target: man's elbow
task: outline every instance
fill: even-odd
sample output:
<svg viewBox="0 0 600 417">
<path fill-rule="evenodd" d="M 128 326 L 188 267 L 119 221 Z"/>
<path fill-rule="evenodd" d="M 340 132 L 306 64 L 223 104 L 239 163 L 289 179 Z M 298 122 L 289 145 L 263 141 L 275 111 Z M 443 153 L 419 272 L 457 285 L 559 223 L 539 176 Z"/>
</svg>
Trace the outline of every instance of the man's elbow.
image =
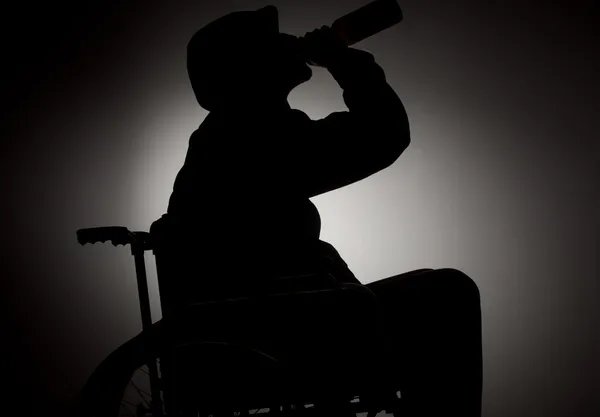
<svg viewBox="0 0 600 417">
<path fill-rule="evenodd" d="M 379 121 L 381 139 L 387 146 L 391 160 L 390 164 L 396 161 L 402 153 L 406 150 L 410 143 L 410 129 L 408 116 L 405 108 L 401 100 L 395 92 L 390 87 L 384 91 L 388 94 L 385 95 L 386 100 L 381 100 L 382 105 L 380 109 L 378 117 Z"/>
<path fill-rule="evenodd" d="M 384 159 L 385 169 L 395 163 L 408 147 L 410 143 L 410 136 L 407 134 L 402 134 L 391 143 L 388 150 L 387 154 Z"/>
<path fill-rule="evenodd" d="M 386 164 L 386 168 L 396 162 L 408 147 L 411 141 L 410 130 L 408 120 L 403 112 L 397 113 L 395 118 L 390 118 L 385 129 L 381 132 L 382 148 L 384 151 L 384 163 Z"/>
</svg>

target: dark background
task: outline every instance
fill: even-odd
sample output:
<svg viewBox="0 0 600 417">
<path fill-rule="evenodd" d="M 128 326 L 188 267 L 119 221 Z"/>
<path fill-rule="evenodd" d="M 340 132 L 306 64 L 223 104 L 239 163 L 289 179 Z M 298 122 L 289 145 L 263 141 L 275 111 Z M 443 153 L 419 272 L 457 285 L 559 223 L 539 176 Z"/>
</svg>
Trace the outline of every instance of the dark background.
<svg viewBox="0 0 600 417">
<path fill-rule="evenodd" d="M 420 267 L 455 267 L 472 276 L 481 289 L 484 333 L 484 417 L 595 416 L 600 412 L 599 312 L 600 144 L 596 128 L 599 109 L 598 5 L 591 1 L 479 1 L 409 0 L 400 2 L 406 19 L 400 24 L 355 46 L 372 52 L 405 103 L 411 121 L 412 145 L 394 166 L 362 182 L 314 199 L 323 217 L 323 238 L 336 246 L 360 280 L 368 282 Z M 185 46 L 194 31 L 221 15 L 237 9 L 254 9 L 269 3 L 222 0 L 211 5 L 206 2 L 30 2 L 3 6 L 2 41 L 2 185 L 2 240 L 0 340 L 2 347 L 2 374 L 9 387 L 2 401 L 21 410 L 16 415 L 59 415 L 95 367 L 111 351 L 141 330 L 133 265 L 128 250 L 105 245 L 79 247 L 74 232 L 79 228 L 116 224 L 143 231 L 165 211 L 173 180 L 183 161 L 189 136 L 207 114 L 195 102 L 185 71 Z M 272 1 L 279 8 L 281 30 L 301 35 L 367 3 L 363 1 L 286 1 Z M 289 102 L 315 119 L 345 108 L 338 87 L 326 71 L 315 68 L 313 79 L 293 92 Z M 152 259 L 147 256 L 154 318 L 161 317 Z"/>
</svg>

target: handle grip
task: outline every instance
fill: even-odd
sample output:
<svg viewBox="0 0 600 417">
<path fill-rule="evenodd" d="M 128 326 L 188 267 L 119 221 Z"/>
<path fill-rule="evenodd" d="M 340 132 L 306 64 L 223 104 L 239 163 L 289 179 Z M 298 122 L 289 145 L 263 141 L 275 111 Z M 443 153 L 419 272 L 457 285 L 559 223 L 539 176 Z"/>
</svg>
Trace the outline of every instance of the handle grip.
<svg viewBox="0 0 600 417">
<path fill-rule="evenodd" d="M 101 227 L 81 229 L 77 230 L 77 236 L 78 242 L 82 245 L 89 243 L 93 244 L 99 242 L 104 243 L 109 239 L 114 246 L 130 244 L 132 240 L 130 231 L 126 227 L 120 226 L 112 226 L 108 227 Z"/>
</svg>

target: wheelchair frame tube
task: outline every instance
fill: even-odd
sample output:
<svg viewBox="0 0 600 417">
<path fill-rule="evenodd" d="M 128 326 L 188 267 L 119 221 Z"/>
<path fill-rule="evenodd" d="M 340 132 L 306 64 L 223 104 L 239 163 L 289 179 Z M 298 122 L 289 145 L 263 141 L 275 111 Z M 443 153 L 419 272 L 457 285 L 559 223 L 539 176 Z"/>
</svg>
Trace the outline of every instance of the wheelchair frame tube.
<svg viewBox="0 0 600 417">
<path fill-rule="evenodd" d="M 142 326 L 143 331 L 149 330 L 152 325 L 152 320 L 150 303 L 144 255 L 145 249 L 142 244 L 132 243 L 131 248 L 132 254 L 134 258 L 140 307 L 141 312 Z M 163 408 L 160 394 L 159 383 L 158 369 L 156 360 L 152 360 L 147 364 L 150 381 L 150 389 L 152 397 L 151 406 L 153 414 L 162 416 Z"/>
</svg>

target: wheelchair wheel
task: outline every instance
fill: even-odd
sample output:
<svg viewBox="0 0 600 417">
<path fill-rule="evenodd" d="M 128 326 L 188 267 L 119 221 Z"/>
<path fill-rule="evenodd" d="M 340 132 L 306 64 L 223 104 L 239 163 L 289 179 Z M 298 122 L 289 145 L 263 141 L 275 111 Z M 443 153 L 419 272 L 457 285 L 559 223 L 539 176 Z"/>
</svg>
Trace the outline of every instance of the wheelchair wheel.
<svg viewBox="0 0 600 417">
<path fill-rule="evenodd" d="M 215 342 L 203 342 L 178 347 L 171 358 L 163 358 L 163 368 L 163 380 L 167 383 L 166 392 L 170 392 L 170 396 L 165 403 L 167 414 L 198 416 L 230 417 L 266 413 L 272 416 L 303 416 L 304 407 L 289 404 L 289 375 L 281 364 L 280 358 L 276 358 L 255 347 L 233 343 Z M 169 401 L 175 406 L 169 408 Z"/>
<path fill-rule="evenodd" d="M 266 384 L 260 389 L 253 389 L 249 384 L 264 380 L 268 376 L 275 378 L 279 372 L 277 360 L 259 351 L 225 343 L 202 343 L 194 345 L 178 347 L 177 360 L 158 359 L 160 382 L 159 399 L 152 397 L 149 366 L 145 365 L 137 369 L 133 374 L 122 395 L 118 412 L 114 417 L 248 417 L 252 416 L 289 417 L 334 417 L 330 409 L 325 415 L 320 407 L 310 402 L 293 404 L 278 396 L 282 392 L 274 387 L 283 382 L 275 380 L 273 384 Z M 253 405 L 246 407 L 235 407 L 234 396 Z M 86 416 L 96 416 L 94 406 L 90 404 Z M 169 373 L 169 368 L 178 370 L 177 374 Z M 237 370 L 238 377 L 232 374 L 232 370 Z M 95 401 L 103 401 L 100 397 Z"/>
<path fill-rule="evenodd" d="M 298 402 L 287 402 L 277 398 L 269 404 L 264 404 L 258 407 L 248 407 L 235 410 L 230 407 L 226 407 L 220 410 L 203 408 L 202 392 L 196 396 L 197 402 L 192 403 L 184 401 L 183 404 L 177 404 L 176 410 L 167 410 L 167 404 L 163 403 L 166 394 L 161 383 L 161 389 L 159 401 L 152 397 L 150 386 L 150 378 L 148 366 L 144 365 L 135 371 L 121 396 L 119 409 L 117 413 L 106 414 L 96 411 L 102 407 L 95 407 L 107 398 L 96 397 L 76 413 L 75 417 L 186 417 L 190 416 L 199 417 L 336 417 L 375 417 L 376 412 L 353 413 L 343 412 L 334 408 L 322 406 L 318 401 Z M 223 397 L 227 398 L 230 393 L 224 390 Z M 157 403 L 161 404 L 161 408 L 156 408 Z M 200 373 L 196 377 L 201 378 Z M 160 360 L 156 360 L 161 365 Z"/>
<path fill-rule="evenodd" d="M 119 410 L 118 417 L 171 417 L 163 410 L 153 410 L 153 400 L 150 388 L 150 379 L 148 367 L 146 365 L 136 370 L 124 393 Z M 226 411 L 210 413 L 198 413 L 194 416 L 203 417 L 276 417 L 315 417 L 319 414 L 316 413 L 317 407 L 313 404 L 294 404 L 290 405 L 273 405 L 269 407 L 249 409 L 238 411 Z"/>
<path fill-rule="evenodd" d="M 149 376 L 147 366 L 144 366 L 135 372 L 124 394 L 119 411 L 118 417 L 169 417 L 164 410 L 158 411 L 153 411 L 153 406 L 152 395 L 149 388 Z M 261 417 L 318 417 L 324 414 L 320 409 L 313 404 L 310 403 L 306 404 L 275 405 L 268 407 L 229 412 L 216 412 L 212 414 L 208 413 L 201 414 L 197 412 L 196 416 L 201 417 L 250 417 L 254 416 Z"/>
</svg>

